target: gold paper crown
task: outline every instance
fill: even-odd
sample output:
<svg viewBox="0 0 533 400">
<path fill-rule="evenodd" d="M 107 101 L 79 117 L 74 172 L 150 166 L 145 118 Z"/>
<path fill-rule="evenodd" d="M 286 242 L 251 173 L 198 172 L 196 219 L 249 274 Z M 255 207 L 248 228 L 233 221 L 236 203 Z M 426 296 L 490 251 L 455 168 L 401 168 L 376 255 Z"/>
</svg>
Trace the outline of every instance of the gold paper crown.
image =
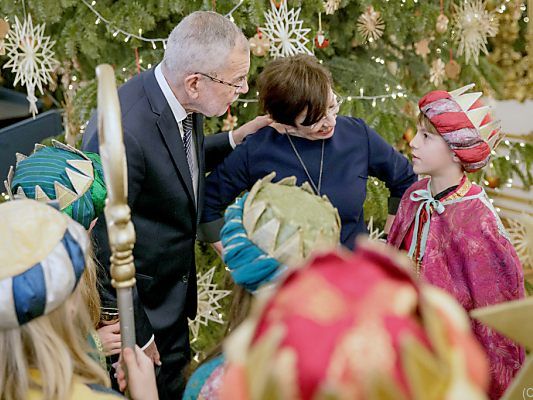
<svg viewBox="0 0 533 400">
<path fill-rule="evenodd" d="M 56 197 L 55 201 L 59 202 L 59 207 L 61 211 L 80 198 L 91 186 L 94 180 L 94 173 L 92 161 L 82 152 L 71 146 L 52 139 L 52 146 L 78 155 L 84 160 L 67 160 L 68 164 L 76 169 L 65 168 L 68 177 L 75 191 L 73 191 L 57 181 L 54 182 L 54 188 Z M 11 189 L 15 169 L 11 166 L 8 173 L 7 180 L 4 181 L 4 185 L 11 200 L 28 198 L 20 185 L 14 195 Z M 35 185 L 35 200 L 47 203 L 54 201 L 48 197 L 44 190 L 39 185 Z M 20 153 L 16 153 L 16 167 L 22 161 L 29 157 Z M 33 153 L 47 147 L 41 144 L 35 144 Z"/>
<path fill-rule="evenodd" d="M 491 149 L 494 149 L 503 138 L 501 131 L 501 120 L 496 120 L 492 121 L 482 126 L 480 125 L 491 109 L 491 106 L 483 106 L 470 110 L 470 107 L 482 96 L 482 92 L 465 93 L 476 85 L 472 83 L 463 87 L 450 92 L 449 93 L 454 101 L 458 104 L 467 116 L 473 125 L 478 131 L 482 139 L 488 144 Z"/>
</svg>

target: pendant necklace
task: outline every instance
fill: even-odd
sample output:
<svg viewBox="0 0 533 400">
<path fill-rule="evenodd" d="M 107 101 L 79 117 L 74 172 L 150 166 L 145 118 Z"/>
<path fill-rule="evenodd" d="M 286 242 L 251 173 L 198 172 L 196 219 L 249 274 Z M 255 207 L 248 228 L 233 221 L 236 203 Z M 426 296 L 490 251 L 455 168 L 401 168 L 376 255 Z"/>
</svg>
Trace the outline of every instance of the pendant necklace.
<svg viewBox="0 0 533 400">
<path fill-rule="evenodd" d="M 303 168 L 308 178 L 310 183 L 316 194 L 320 196 L 323 168 L 324 153 L 325 141 L 326 140 L 322 139 L 320 166 L 318 183 L 318 187 L 314 182 L 306 166 L 296 148 L 291 138 L 290 134 L 286 131 L 286 135 L 293 150 L 295 154 Z"/>
</svg>

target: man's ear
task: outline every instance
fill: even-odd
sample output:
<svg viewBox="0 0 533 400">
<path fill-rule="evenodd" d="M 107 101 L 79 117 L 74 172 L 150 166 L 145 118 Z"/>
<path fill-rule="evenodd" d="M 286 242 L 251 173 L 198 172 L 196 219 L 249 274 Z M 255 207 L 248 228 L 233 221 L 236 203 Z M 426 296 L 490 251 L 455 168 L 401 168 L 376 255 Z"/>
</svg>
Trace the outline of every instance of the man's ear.
<svg viewBox="0 0 533 400">
<path fill-rule="evenodd" d="M 184 89 L 188 96 L 193 99 L 197 99 L 199 95 L 198 91 L 200 83 L 199 75 L 197 74 L 190 74 L 185 77 L 183 81 L 184 87 Z"/>
</svg>

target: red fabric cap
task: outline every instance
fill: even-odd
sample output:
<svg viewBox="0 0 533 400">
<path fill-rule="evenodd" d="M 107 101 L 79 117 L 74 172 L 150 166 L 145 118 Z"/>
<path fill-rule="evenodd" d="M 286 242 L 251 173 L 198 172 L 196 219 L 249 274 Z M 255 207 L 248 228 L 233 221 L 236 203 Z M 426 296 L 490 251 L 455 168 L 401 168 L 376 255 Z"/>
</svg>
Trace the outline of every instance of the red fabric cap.
<svg viewBox="0 0 533 400">
<path fill-rule="evenodd" d="M 428 104 L 438 100 L 451 98 L 450 94 L 448 92 L 440 90 L 435 90 L 437 91 L 432 91 L 428 93 L 420 99 L 418 104 L 420 109 Z"/>
</svg>

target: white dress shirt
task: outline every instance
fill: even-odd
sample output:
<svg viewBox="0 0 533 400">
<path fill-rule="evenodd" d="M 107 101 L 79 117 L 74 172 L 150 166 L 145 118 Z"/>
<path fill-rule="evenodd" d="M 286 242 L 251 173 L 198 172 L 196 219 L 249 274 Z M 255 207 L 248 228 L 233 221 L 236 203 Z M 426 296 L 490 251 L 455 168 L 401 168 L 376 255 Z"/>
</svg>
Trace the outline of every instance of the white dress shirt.
<svg viewBox="0 0 533 400">
<path fill-rule="evenodd" d="M 183 142 L 184 133 L 182 121 L 187 117 L 187 113 L 175 96 L 172 91 L 161 70 L 161 63 L 155 69 L 155 76 L 166 100 L 170 107 L 179 128 L 180 134 Z M 193 133 L 192 138 L 192 164 L 190 167 L 190 171 L 192 180 L 195 202 L 197 205 L 198 195 L 198 174 L 199 176 L 198 162 L 196 150 L 196 139 Z"/>
</svg>

